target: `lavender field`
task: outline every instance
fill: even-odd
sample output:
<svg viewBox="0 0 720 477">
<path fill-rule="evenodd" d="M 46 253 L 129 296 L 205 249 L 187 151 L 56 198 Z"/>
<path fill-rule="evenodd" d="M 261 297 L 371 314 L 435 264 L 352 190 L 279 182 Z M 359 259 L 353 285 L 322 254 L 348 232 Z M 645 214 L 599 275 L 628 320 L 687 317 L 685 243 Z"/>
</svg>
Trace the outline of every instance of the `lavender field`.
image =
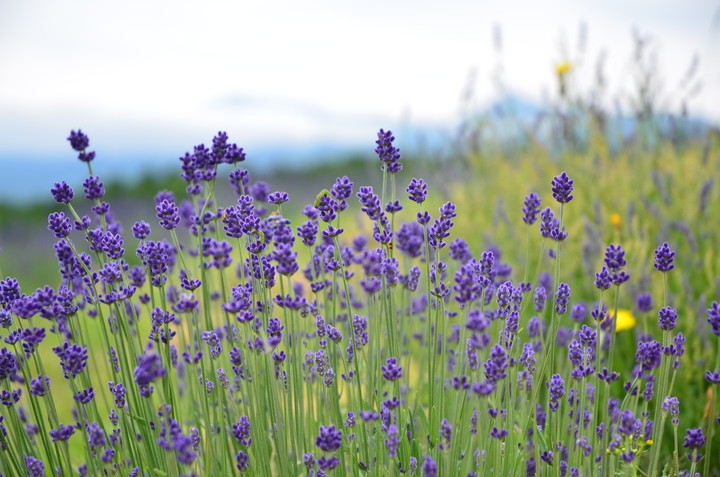
<svg viewBox="0 0 720 477">
<path fill-rule="evenodd" d="M 604 136 L 591 134 L 585 153 L 568 148 L 557 154 L 538 142 L 510 154 L 467 148 L 453 168 L 430 170 L 426 179 L 411 176 L 392 131 L 369 132 L 368 148 L 376 153 L 374 183 L 356 183 L 352 177 L 338 177 L 306 203 L 250 175 L 243 166 L 253 158 L 223 132 L 179 157 L 178 172 L 186 186 L 183 196 L 160 190 L 138 215 L 155 218 L 120 224 L 92 167 L 96 160 L 88 136 L 78 129 L 69 134 L 68 167 L 88 168 L 81 191 L 58 179 L 50 192 L 57 206 L 47 219 L 46 248 L 58 261 L 46 274 L 46 286 L 33 290 L 23 286 L 23 271 L 4 268 L 0 285 L 0 457 L 0 473 L 5 476 L 82 475 L 177 476 L 225 475 L 610 476 L 720 476 L 719 404 L 720 362 L 720 221 L 717 214 L 720 155 L 717 132 L 675 144 L 661 134 L 659 148 L 629 145 L 612 152 Z M 222 203 L 214 192 L 229 183 L 234 197 Z M 27 251 L 5 249 L 2 257 Z"/>
</svg>

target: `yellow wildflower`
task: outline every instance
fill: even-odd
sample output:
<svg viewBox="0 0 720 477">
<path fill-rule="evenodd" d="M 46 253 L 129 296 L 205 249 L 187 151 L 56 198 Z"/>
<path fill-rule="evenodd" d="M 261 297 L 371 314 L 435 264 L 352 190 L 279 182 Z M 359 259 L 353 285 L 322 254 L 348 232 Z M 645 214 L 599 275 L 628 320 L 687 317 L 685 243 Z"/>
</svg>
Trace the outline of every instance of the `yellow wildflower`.
<svg viewBox="0 0 720 477">
<path fill-rule="evenodd" d="M 568 61 L 563 61 L 555 66 L 555 70 L 557 75 L 561 77 L 565 76 L 568 73 L 573 69 L 573 65 Z"/>
<path fill-rule="evenodd" d="M 621 225 L 621 216 L 617 213 L 612 213 L 610 216 L 610 222 L 614 227 L 619 228 Z"/>
<path fill-rule="evenodd" d="M 622 331 L 633 328 L 636 324 L 636 320 L 634 316 L 630 310 L 624 309 L 618 309 L 618 316 L 616 322 L 616 332 Z"/>
</svg>

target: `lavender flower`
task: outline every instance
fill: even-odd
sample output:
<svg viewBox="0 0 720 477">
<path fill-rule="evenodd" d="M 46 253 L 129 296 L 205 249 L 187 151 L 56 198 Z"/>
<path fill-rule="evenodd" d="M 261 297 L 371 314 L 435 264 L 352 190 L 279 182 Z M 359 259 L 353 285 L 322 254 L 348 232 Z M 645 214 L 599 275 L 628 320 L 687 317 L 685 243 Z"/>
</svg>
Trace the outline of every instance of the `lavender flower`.
<svg viewBox="0 0 720 477">
<path fill-rule="evenodd" d="M 569 203 L 573 198 L 571 194 L 573 190 L 573 180 L 570 179 L 564 171 L 561 175 L 554 177 L 552 181 L 551 181 L 553 197 L 560 203 Z"/>
<path fill-rule="evenodd" d="M 642 423 L 639 418 L 637 419 L 633 411 L 628 409 L 623 411 L 620 416 L 620 420 L 618 426 L 618 431 L 625 435 L 631 436 L 635 436 L 641 429 Z"/>
<path fill-rule="evenodd" d="M 150 226 L 147 222 L 139 221 L 134 224 L 132 228 L 132 232 L 134 237 L 140 240 L 147 238 L 151 232 Z"/>
<path fill-rule="evenodd" d="M 668 307 L 661 308 L 658 313 L 659 317 L 659 325 L 662 330 L 668 331 L 674 329 L 676 325 L 678 316 L 676 311 L 672 307 Z"/>
<path fill-rule="evenodd" d="M 607 248 L 605 253 L 604 260 L 608 269 L 614 272 L 619 270 L 623 268 L 627 263 L 625 259 L 625 251 L 623 250 L 621 245 L 610 244 Z"/>
<path fill-rule="evenodd" d="M 233 435 L 238 442 L 239 443 L 246 448 L 250 447 L 252 440 L 250 436 L 251 431 L 251 427 L 249 419 L 247 416 L 241 416 L 238 422 L 232 426 L 233 431 Z"/>
<path fill-rule="evenodd" d="M 71 130 L 70 136 L 67 139 L 70 143 L 71 146 L 75 151 L 80 152 L 84 151 L 89 145 L 89 140 L 88 136 L 83 133 L 80 128 L 77 131 Z"/>
<path fill-rule="evenodd" d="M 607 268 L 608 267 L 603 266 L 600 272 L 595 274 L 595 286 L 601 290 L 605 290 L 609 289 L 612 284 L 612 276 Z"/>
<path fill-rule="evenodd" d="M 412 178 L 410 183 L 406 190 L 409 195 L 410 200 L 419 204 L 423 203 L 425 201 L 427 194 L 427 185 L 422 179 L 418 179 Z"/>
<path fill-rule="evenodd" d="M 73 199 L 74 195 L 73 189 L 64 181 L 59 183 L 55 183 L 54 187 L 51 189 L 51 193 L 55 201 L 62 204 L 67 204 Z"/>
<path fill-rule="evenodd" d="M 423 473 L 423 477 L 438 477 L 438 467 L 434 459 L 430 456 L 424 456 L 424 461 L 422 469 Z"/>
<path fill-rule="evenodd" d="M 72 228 L 69 217 L 68 219 L 63 212 L 52 212 L 48 217 L 48 229 L 54 233 L 55 237 L 61 239 L 67 237 L 70 233 Z"/>
<path fill-rule="evenodd" d="M 662 245 L 658 247 L 655 251 L 655 260 L 654 267 L 658 270 L 662 272 L 666 272 L 672 270 L 674 267 L 673 260 L 674 262 L 675 252 L 670 249 L 667 243 L 663 243 Z"/>
<path fill-rule="evenodd" d="M 65 378 L 73 378 L 78 374 L 84 370 L 87 365 L 88 354 L 88 350 L 77 344 L 70 344 L 66 342 L 63 345 L 52 348 L 53 352 L 60 358 L 63 371 Z"/>
<path fill-rule="evenodd" d="M 717 302 L 713 302 L 710 308 L 706 310 L 707 312 L 707 321 L 710 326 L 712 333 L 716 336 L 720 337 L 720 304 Z"/>
<path fill-rule="evenodd" d="M 399 445 L 399 431 L 397 425 L 393 424 L 389 426 L 387 433 L 388 437 L 384 442 L 387 450 L 387 454 L 390 459 L 393 459 L 397 453 Z"/>
<path fill-rule="evenodd" d="M 555 295 L 555 311 L 560 315 L 564 314 L 567 310 L 567 306 L 569 301 L 570 295 L 570 288 L 568 284 L 564 283 L 560 283 L 558 287 L 557 291 Z"/>
<path fill-rule="evenodd" d="M 342 444 L 342 431 L 336 429 L 335 426 L 320 426 L 319 430 L 319 434 L 316 439 L 315 444 L 324 451 L 328 452 L 336 450 L 340 448 Z"/>
<path fill-rule="evenodd" d="M 52 442 L 65 441 L 69 439 L 74 433 L 76 428 L 72 425 L 64 426 L 62 423 L 58 429 L 53 429 L 48 432 L 52 438 Z"/>
<path fill-rule="evenodd" d="M 99 199 L 103 197 L 105 193 L 104 185 L 97 176 L 92 176 L 85 179 L 83 183 L 84 192 L 86 198 L 90 200 L 94 200 Z"/>
<path fill-rule="evenodd" d="M 396 358 L 391 357 L 386 359 L 386 364 L 381 366 L 383 376 L 386 380 L 390 381 L 394 381 L 402 377 L 402 366 L 399 366 L 398 362 Z"/>
<path fill-rule="evenodd" d="M 540 213 L 540 232 L 542 237 L 547 238 L 551 236 L 551 233 L 557 221 L 555 218 L 551 208 L 547 207 Z"/>
<path fill-rule="evenodd" d="M 168 230 L 175 229 L 177 226 L 180 220 L 178 207 L 174 203 L 164 199 L 161 203 L 156 206 L 156 214 L 160 222 L 161 227 Z"/>
<path fill-rule="evenodd" d="M 618 286 L 630 279 L 629 274 L 620 270 L 627 265 L 625 258 L 625 251 L 623 250 L 621 245 L 610 244 L 607 248 L 605 253 L 604 260 L 608 269 L 612 272 L 612 281 L 614 285 Z"/>
<path fill-rule="evenodd" d="M 387 132 L 382 129 L 381 128 L 377 135 L 378 139 L 376 141 L 377 147 L 375 148 L 375 152 L 378 156 L 379 160 L 383 163 L 383 169 L 388 171 L 390 173 L 396 173 L 402 171 L 402 165 L 399 161 L 401 157 L 399 149 L 392 144 L 395 138 L 389 130 Z"/>
<path fill-rule="evenodd" d="M 547 292 L 544 287 L 536 287 L 534 294 L 534 310 L 539 313 L 545 309 L 545 305 L 547 298 Z"/>
<path fill-rule="evenodd" d="M 524 206 L 522 210 L 524 215 L 522 221 L 528 225 L 534 224 L 537 220 L 537 216 L 540 211 L 539 206 L 540 208 L 541 201 L 540 197 L 535 193 L 530 193 L 525 197 L 524 202 Z"/>
<path fill-rule="evenodd" d="M 241 450 L 237 452 L 236 459 L 237 463 L 236 465 L 237 469 L 241 472 L 247 472 L 249 469 L 249 457 L 246 453 Z"/>
<path fill-rule="evenodd" d="M 275 192 L 268 195 L 268 202 L 276 205 L 280 205 L 288 201 L 289 199 L 288 193 L 284 192 Z"/>
<path fill-rule="evenodd" d="M 705 442 L 705 438 L 701 428 L 691 428 L 686 431 L 686 435 L 683 443 L 683 447 L 692 451 L 695 452 L 700 448 L 704 446 Z M 699 460 L 702 456 L 698 454 L 694 460 Z M 689 453 L 687 457 L 693 460 L 693 458 Z"/>
<path fill-rule="evenodd" d="M 30 456 L 25 455 L 25 461 L 26 469 L 29 477 L 45 477 L 45 467 L 44 462 L 40 460 Z"/>
<path fill-rule="evenodd" d="M 550 395 L 550 400 L 549 407 L 551 411 L 557 411 L 559 406 L 559 401 L 561 397 L 565 394 L 564 382 L 559 374 L 554 374 L 548 384 Z"/>
<path fill-rule="evenodd" d="M 663 413 L 669 413 L 671 416 L 671 421 L 674 426 L 677 426 L 679 423 L 678 415 L 679 417 L 679 401 L 677 397 L 672 397 L 668 396 L 663 399 L 662 405 L 662 409 Z"/>
<path fill-rule="evenodd" d="M 581 323 L 586 320 L 587 308 L 585 304 L 580 302 L 572 306 L 571 310 L 570 317 L 574 322 Z"/>
<path fill-rule="evenodd" d="M 507 352 L 501 345 L 495 345 L 491 348 L 490 357 L 484 364 L 484 370 L 485 376 L 488 382 L 493 384 L 507 376 L 506 371 L 509 365 L 507 358 Z"/>
<path fill-rule="evenodd" d="M 167 374 L 167 370 L 162 367 L 160 356 L 154 353 L 150 353 L 138 357 L 138 365 L 134 370 L 134 379 L 140 389 L 142 397 L 148 397 L 152 394 L 153 390 L 151 383 Z"/>
<path fill-rule="evenodd" d="M 650 312 L 653 308 L 653 303 L 652 296 L 647 293 L 640 293 L 637 297 L 636 303 L 637 305 L 638 311 L 643 312 Z"/>
</svg>

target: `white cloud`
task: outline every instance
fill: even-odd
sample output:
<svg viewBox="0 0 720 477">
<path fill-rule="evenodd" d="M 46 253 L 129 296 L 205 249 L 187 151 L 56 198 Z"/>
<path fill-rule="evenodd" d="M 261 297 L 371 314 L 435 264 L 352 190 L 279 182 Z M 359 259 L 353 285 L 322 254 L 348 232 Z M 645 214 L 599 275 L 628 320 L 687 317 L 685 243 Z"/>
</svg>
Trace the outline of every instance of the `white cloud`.
<svg viewBox="0 0 720 477">
<path fill-rule="evenodd" d="M 585 73 L 577 79 L 587 84 L 600 51 L 609 52 L 606 70 L 611 91 L 627 90 L 631 76 L 631 28 L 636 27 L 654 37 L 670 108 L 679 100 L 671 94 L 695 52 L 702 58 L 699 73 L 705 87 L 691 105 L 691 110 L 720 121 L 720 63 L 717 58 L 718 34 L 711 31 L 711 21 L 718 7 L 711 1 L 695 1 L 680 5 L 670 0 L 590 3 L 565 0 L 492 2 L 368 1 L 362 2 L 298 1 L 205 1 L 47 2 L 3 2 L 0 13 L 0 127 L 13 132 L 0 137 L 0 149 L 57 151 L 58 132 L 81 126 L 91 135 L 91 140 L 126 149 L 171 146 L 198 136 L 206 141 L 218 129 L 236 128 L 247 141 L 293 142 L 333 135 L 350 139 L 388 124 L 367 125 L 369 118 L 397 122 L 408 115 L 414 122 L 449 123 L 456 119 L 469 72 L 476 71 L 474 86 L 479 103 L 488 103 L 495 93 L 490 78 L 501 59 L 508 87 L 522 95 L 538 99 L 545 93 L 554 94 L 553 62 L 562 59 L 562 45 L 574 59 L 578 26 L 583 20 L 588 26 Z M 240 97 L 266 99 L 250 108 L 222 104 L 222 99 Z M 493 25 L 503 27 L 503 54 L 499 59 L 492 45 Z"/>
</svg>

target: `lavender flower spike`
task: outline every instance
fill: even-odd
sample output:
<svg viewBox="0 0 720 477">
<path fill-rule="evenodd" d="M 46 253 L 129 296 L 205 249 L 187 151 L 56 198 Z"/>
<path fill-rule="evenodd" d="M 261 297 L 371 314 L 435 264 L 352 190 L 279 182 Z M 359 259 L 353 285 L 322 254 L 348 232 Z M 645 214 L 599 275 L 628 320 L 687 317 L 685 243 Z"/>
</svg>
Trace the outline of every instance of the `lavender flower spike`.
<svg viewBox="0 0 720 477">
<path fill-rule="evenodd" d="M 378 138 L 376 142 L 377 146 L 375 151 L 380 161 L 384 163 L 383 166 L 389 173 L 396 173 L 402 171 L 402 165 L 399 161 L 401 157 L 399 148 L 396 147 L 392 144 L 395 139 L 391 131 L 385 131 L 381 128 L 377 135 Z"/>
<path fill-rule="evenodd" d="M 672 270 L 674 267 L 673 261 L 674 261 L 675 252 L 671 250 L 666 242 L 665 242 L 655 250 L 655 261 L 654 266 L 658 271 L 665 272 Z"/>
<path fill-rule="evenodd" d="M 540 211 L 539 206 L 540 208 L 541 201 L 540 197 L 535 193 L 530 193 L 525 197 L 524 202 L 524 206 L 522 210 L 524 215 L 522 220 L 526 225 L 531 225 L 537 221 L 537 215 Z"/>
<path fill-rule="evenodd" d="M 554 177 L 552 181 L 551 181 L 553 197 L 560 203 L 564 204 L 569 202 L 574 198 L 571 194 L 573 190 L 573 179 L 572 181 L 564 171 L 561 175 Z"/>
<path fill-rule="evenodd" d="M 70 142 L 72 149 L 78 152 L 84 151 L 89 145 L 89 139 L 87 135 L 83 133 L 81 129 L 76 130 L 78 131 L 71 130 L 70 136 L 66 139 Z"/>
<path fill-rule="evenodd" d="M 62 204 L 67 204 L 72 200 L 74 196 L 74 192 L 72 188 L 64 181 L 59 183 L 55 183 L 53 188 L 51 189 L 51 193 L 55 201 Z"/>
<path fill-rule="evenodd" d="M 710 326 L 712 333 L 716 336 L 720 336 L 720 304 L 717 302 L 713 302 L 711 306 L 707 311 L 707 321 Z"/>
<path fill-rule="evenodd" d="M 342 444 L 342 431 L 336 429 L 335 426 L 320 426 L 318 435 L 315 442 L 318 447 L 324 451 L 328 452 L 336 450 L 340 448 Z"/>
<path fill-rule="evenodd" d="M 421 179 L 412 178 L 410 183 L 406 190 L 409 195 L 409 199 L 414 202 L 421 204 L 425 199 L 427 195 L 427 184 Z"/>
</svg>

